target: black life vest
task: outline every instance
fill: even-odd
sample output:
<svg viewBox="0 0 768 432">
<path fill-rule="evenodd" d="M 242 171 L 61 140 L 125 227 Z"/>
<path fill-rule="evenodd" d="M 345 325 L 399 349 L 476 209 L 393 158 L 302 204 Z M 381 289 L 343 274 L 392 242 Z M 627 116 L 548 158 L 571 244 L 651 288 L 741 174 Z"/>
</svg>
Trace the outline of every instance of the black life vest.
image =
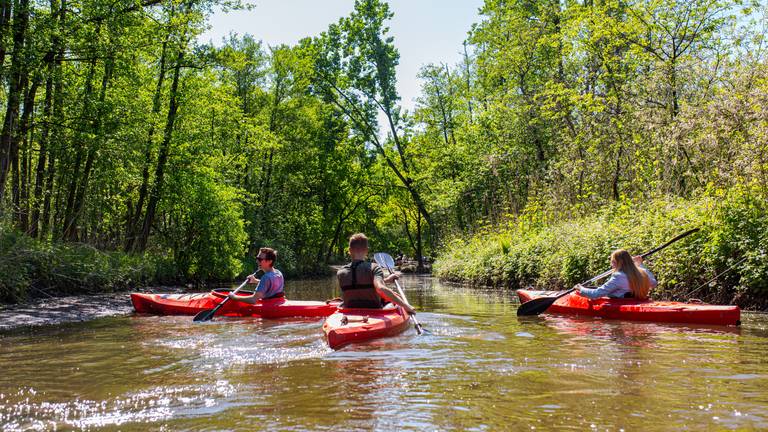
<svg viewBox="0 0 768 432">
<path fill-rule="evenodd" d="M 383 304 L 382 299 L 375 288 L 374 283 L 375 273 L 380 271 L 377 265 L 364 261 L 355 261 L 344 266 L 337 272 L 337 276 L 342 294 L 343 303 L 345 308 L 382 308 Z"/>
<path fill-rule="evenodd" d="M 274 299 L 283 298 L 285 297 L 285 293 L 283 292 L 279 292 L 269 297 L 262 298 L 262 300 L 270 300 Z"/>
</svg>

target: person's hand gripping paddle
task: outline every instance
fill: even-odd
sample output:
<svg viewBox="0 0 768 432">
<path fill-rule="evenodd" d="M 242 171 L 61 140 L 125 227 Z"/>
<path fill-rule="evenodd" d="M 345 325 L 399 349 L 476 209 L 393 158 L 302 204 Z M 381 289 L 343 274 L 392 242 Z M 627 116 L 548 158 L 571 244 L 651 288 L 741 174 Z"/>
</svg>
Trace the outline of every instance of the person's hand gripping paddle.
<svg viewBox="0 0 768 432">
<path fill-rule="evenodd" d="M 575 287 L 553 296 L 541 297 L 534 299 L 522 304 L 517 310 L 517 316 L 538 315 L 547 310 L 556 300 L 569 294 L 575 290 Z M 696 228 L 679 235 L 666 243 L 647 252 L 640 256 L 644 258 L 649 256 L 665 248 L 679 240 L 695 232 L 700 230 Z M 609 270 L 589 280 L 582 283 L 581 285 L 587 285 L 610 275 L 613 270 Z"/>
<path fill-rule="evenodd" d="M 225 304 L 230 300 L 230 297 L 226 297 L 217 306 L 212 309 L 207 309 L 200 312 L 193 318 L 193 322 L 200 322 L 207 321 L 211 320 L 217 311 Z M 246 280 L 231 293 L 233 294 L 238 293 L 248 282 L 248 277 Z M 263 270 L 259 270 L 250 276 L 257 276 L 260 272 L 263 274 Z"/>
<path fill-rule="evenodd" d="M 383 252 L 379 252 L 374 255 L 374 260 L 378 265 L 387 269 L 390 275 L 393 273 L 394 261 L 392 257 L 388 254 Z M 411 314 L 410 318 L 413 322 L 416 330 L 419 335 L 425 331 L 421 325 L 416 318 L 415 315 Z M 410 305 L 398 281 L 394 280 L 399 294 L 403 301 L 409 305 Z"/>
</svg>

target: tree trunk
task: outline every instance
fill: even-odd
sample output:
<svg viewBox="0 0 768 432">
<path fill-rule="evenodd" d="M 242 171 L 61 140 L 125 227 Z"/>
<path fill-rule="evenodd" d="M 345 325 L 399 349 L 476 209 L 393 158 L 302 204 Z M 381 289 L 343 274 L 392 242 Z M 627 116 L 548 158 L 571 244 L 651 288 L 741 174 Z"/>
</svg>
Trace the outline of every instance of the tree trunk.
<svg viewBox="0 0 768 432">
<path fill-rule="evenodd" d="M 416 234 L 417 247 L 416 249 L 418 266 L 417 267 L 417 272 L 424 272 L 425 270 L 423 253 L 422 232 L 422 217 L 421 213 L 417 213 L 416 224 L 417 233 Z"/>
<path fill-rule="evenodd" d="M 178 108 L 178 87 L 181 67 L 183 62 L 186 48 L 186 44 L 182 44 L 179 49 L 174 69 L 172 82 L 169 95 L 169 108 L 166 125 L 162 142 L 160 148 L 154 179 L 154 183 L 150 194 L 146 212 L 141 231 L 137 244 L 137 251 L 141 252 L 145 250 L 147 245 L 148 239 L 154 219 L 157 207 L 161 197 L 164 184 L 164 174 L 169 154 L 171 141 Z"/>
<path fill-rule="evenodd" d="M 39 86 L 39 78 L 36 75 L 31 86 L 25 94 L 23 108 L 23 112 L 20 123 L 18 133 L 19 137 L 15 140 L 21 143 L 22 161 L 20 173 L 18 167 L 14 169 L 13 194 L 14 205 L 16 210 L 16 224 L 19 230 L 27 233 L 29 222 L 29 206 L 28 179 L 30 171 L 28 168 L 31 150 L 30 152 L 31 141 L 29 138 L 30 124 L 30 120 L 34 111 L 34 103 L 37 90 Z M 18 165 L 18 156 L 16 159 Z"/>
<path fill-rule="evenodd" d="M 325 263 L 330 262 L 330 258 L 332 254 L 334 248 L 339 240 L 341 234 L 341 230 L 343 226 L 344 218 L 340 216 L 335 228 L 333 237 L 327 251 L 325 259 Z"/>
<path fill-rule="evenodd" d="M 450 130 L 451 141 L 455 146 L 457 143 L 455 136 L 454 108 L 453 109 L 456 96 L 453 90 L 453 86 L 451 81 L 451 77 L 450 70 L 447 63 L 443 65 L 446 73 L 447 81 L 447 97 L 448 103 L 446 119 L 448 125 Z"/>
<path fill-rule="evenodd" d="M 464 58 L 466 81 L 467 101 L 469 117 L 469 122 L 472 123 L 473 119 L 473 109 L 471 99 L 471 83 L 470 66 L 469 57 L 467 51 L 467 45 L 466 40 L 463 42 L 464 52 Z"/>
<path fill-rule="evenodd" d="M 274 155 L 274 148 L 270 148 L 265 161 L 266 165 L 260 188 L 262 193 L 260 216 L 262 229 L 269 230 L 272 225 L 269 220 L 270 216 L 270 208 L 269 203 L 271 199 L 271 191 L 273 167 Z M 283 98 L 283 85 L 284 77 L 278 76 L 275 77 L 275 92 L 273 98 L 272 110 L 270 114 L 269 131 L 275 135 L 277 132 L 277 125 L 278 111 Z M 262 233 L 267 236 L 271 236 L 271 232 Z"/>
<path fill-rule="evenodd" d="M 54 79 L 56 72 L 58 45 L 59 40 L 55 31 L 51 41 L 51 48 L 45 57 L 47 65 L 46 90 L 43 111 L 43 119 L 35 181 L 32 217 L 30 228 L 30 235 L 37 238 L 40 234 L 41 209 L 43 206 L 43 189 L 45 180 L 46 168 L 46 164 L 50 149 L 49 140 L 52 123 L 53 119 L 51 113 L 53 103 Z M 53 17 L 60 12 L 57 0 L 51 0 L 51 13 Z"/>
<path fill-rule="evenodd" d="M 45 199 L 43 205 L 43 236 L 49 233 L 55 238 L 60 230 L 48 228 L 52 221 L 54 226 L 61 220 L 62 173 L 58 172 L 56 166 L 58 157 L 62 152 L 62 145 L 63 135 L 60 120 L 63 114 L 64 96 L 63 70 L 61 65 L 64 60 L 64 44 L 59 41 L 56 56 L 56 69 L 54 75 L 53 108 L 51 131 L 50 161 L 48 165 L 48 176 L 46 183 Z M 59 17 L 59 29 L 64 28 L 64 16 L 66 9 L 66 3 L 62 1 Z M 52 200 L 55 204 L 53 210 L 51 204 Z M 54 180 L 59 177 L 58 183 Z"/>
<path fill-rule="evenodd" d="M 670 84 L 671 104 L 670 109 L 671 107 L 670 117 L 673 121 L 677 116 L 679 112 L 679 99 L 677 87 L 677 79 L 676 62 L 677 58 L 674 56 L 669 60 L 671 61 L 670 68 Z M 675 48 L 674 43 L 673 45 L 673 51 Z"/>
<path fill-rule="evenodd" d="M 444 100 L 439 88 L 439 82 L 436 76 L 434 80 L 435 83 L 436 95 L 440 111 L 442 118 L 442 130 L 445 144 L 447 145 L 449 144 L 448 129 L 448 119 L 444 104 Z"/>
<path fill-rule="evenodd" d="M 8 171 L 11 164 L 19 161 L 12 162 L 13 153 L 18 158 L 17 125 L 19 113 L 19 106 L 25 80 L 24 73 L 25 67 L 24 48 L 29 16 L 29 0 L 18 0 L 14 2 L 13 39 L 13 51 L 12 55 L 9 82 L 9 88 L 5 118 L 0 136 L 0 204 L 3 201 Z M 0 211 L 4 207 L 0 205 Z"/>
<path fill-rule="evenodd" d="M 5 42 L 10 29 L 9 27 L 12 10 L 12 4 L 11 0 L 0 0 L 0 65 L 5 65 L 6 47 Z M 0 82 L 4 80 L 2 68 L 0 68 Z"/>
<path fill-rule="evenodd" d="M 21 187 L 20 178 L 20 162 L 19 160 L 20 154 L 21 128 L 18 124 L 13 132 L 13 136 L 11 139 L 11 144 L 10 151 L 8 155 L 8 159 L 10 164 L 11 194 L 13 221 L 17 222 L 17 228 L 19 228 L 18 223 L 20 207 L 20 191 Z M 26 95 L 28 91 L 28 77 L 25 70 L 21 75 L 20 87 L 22 95 Z"/>
<path fill-rule="evenodd" d="M 614 201 L 619 201 L 620 195 L 619 187 L 621 168 L 621 158 L 623 149 L 620 144 L 616 157 L 616 161 L 614 173 L 612 180 L 612 193 Z"/>
<path fill-rule="evenodd" d="M 48 139 L 50 130 L 53 83 L 52 74 L 53 68 L 49 63 L 48 74 L 46 81 L 46 94 L 44 102 L 43 115 L 43 124 L 41 134 L 38 158 L 36 170 L 32 216 L 31 220 L 29 234 L 34 238 L 38 236 L 39 228 L 44 178 L 45 178 L 46 160 L 48 155 Z"/>
<path fill-rule="evenodd" d="M 128 210 L 125 249 L 126 253 L 132 251 L 139 233 L 139 228 L 145 200 L 148 192 L 150 175 L 150 168 L 152 165 L 152 152 L 155 130 L 155 121 L 160 112 L 162 91 L 165 79 L 166 69 L 167 49 L 170 37 L 170 31 L 163 42 L 159 64 L 159 70 L 158 79 L 153 98 L 153 105 L 144 156 L 144 166 L 142 172 L 142 182 L 140 187 L 138 201 L 133 211 Z"/>
<path fill-rule="evenodd" d="M 72 236 L 69 240 L 76 241 L 78 238 L 78 232 L 77 228 L 84 209 L 86 191 L 97 153 L 104 143 L 103 125 L 104 107 L 108 85 L 112 77 L 114 69 L 114 58 L 109 58 L 106 62 L 99 95 L 96 113 L 92 123 L 92 130 L 93 142 L 88 149 L 85 166 L 75 199 L 73 212 L 71 216 Z"/>
<path fill-rule="evenodd" d="M 64 215 L 64 225 L 62 233 L 62 238 L 68 241 L 77 241 L 77 231 L 75 211 L 75 202 L 80 184 L 81 173 L 80 172 L 83 160 L 88 138 L 87 134 L 81 133 L 78 139 L 79 142 L 74 145 L 76 149 L 75 154 L 75 161 L 67 197 Z M 92 118 L 92 113 L 93 81 L 95 75 L 96 61 L 94 57 L 90 62 L 83 95 L 83 107 L 81 115 L 82 120 Z"/>
</svg>

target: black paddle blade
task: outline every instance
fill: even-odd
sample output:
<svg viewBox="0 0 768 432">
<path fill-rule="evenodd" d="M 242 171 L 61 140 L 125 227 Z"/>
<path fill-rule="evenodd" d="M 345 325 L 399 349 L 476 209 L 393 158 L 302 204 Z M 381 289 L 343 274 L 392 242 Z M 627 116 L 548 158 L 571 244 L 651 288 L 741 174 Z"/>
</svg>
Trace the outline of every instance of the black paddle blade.
<svg viewBox="0 0 768 432">
<path fill-rule="evenodd" d="M 195 322 L 208 321 L 212 319 L 215 313 L 216 309 L 207 309 L 202 311 L 195 315 L 194 319 L 193 317 L 193 322 Z"/>
<path fill-rule="evenodd" d="M 426 336 L 432 335 L 432 332 L 427 329 L 425 329 L 420 323 L 416 326 L 415 326 L 418 335 L 428 335 Z"/>
<path fill-rule="evenodd" d="M 538 315 L 547 310 L 559 297 L 554 296 L 552 297 L 542 297 L 534 299 L 522 304 L 517 310 L 517 316 L 525 316 Z"/>
</svg>

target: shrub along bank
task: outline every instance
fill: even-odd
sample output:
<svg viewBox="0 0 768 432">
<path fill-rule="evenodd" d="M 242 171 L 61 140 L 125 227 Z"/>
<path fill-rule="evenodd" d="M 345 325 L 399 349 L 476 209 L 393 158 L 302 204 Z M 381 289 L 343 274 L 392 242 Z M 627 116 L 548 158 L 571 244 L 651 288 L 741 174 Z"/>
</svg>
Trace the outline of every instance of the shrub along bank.
<svg viewBox="0 0 768 432">
<path fill-rule="evenodd" d="M 141 254 L 129 254 L 117 251 L 105 251 L 86 244 L 76 243 L 53 243 L 36 240 L 0 222 L 0 303 L 16 303 L 39 297 L 117 292 L 144 286 L 193 284 L 197 286 L 231 282 L 234 278 L 238 282 L 257 269 L 258 265 L 252 256 L 243 254 L 245 249 L 237 245 L 244 241 L 214 241 L 212 236 L 201 235 L 201 239 L 180 244 L 165 253 L 155 250 Z M 317 264 L 300 262 L 289 247 L 284 247 L 276 242 L 266 242 L 277 247 L 279 252 L 277 267 L 288 277 L 295 276 L 305 277 L 319 275 Z"/>
<path fill-rule="evenodd" d="M 51 244 L 35 240 L 13 229 L 0 225 L 0 302 L 20 302 L 32 297 L 111 292 L 138 286 L 180 282 L 175 267 L 170 260 L 148 254 L 142 255 L 130 255 L 118 252 L 104 252 L 84 244 Z"/>
<path fill-rule="evenodd" d="M 649 258 L 649 266 L 659 280 L 659 287 L 651 293 L 653 298 L 683 300 L 695 298 L 714 303 L 734 303 L 744 307 L 768 309 L 768 205 L 764 196 L 754 190 L 741 189 L 728 192 L 716 192 L 695 201 L 671 199 L 660 199 L 640 205 L 628 203 L 617 204 L 594 214 L 554 223 L 543 211 L 528 211 L 507 226 L 481 232 L 468 239 L 459 239 L 449 242 L 435 264 L 435 274 L 443 280 L 516 289 L 531 286 L 541 289 L 558 289 L 567 288 L 609 269 L 609 255 L 614 249 L 623 248 L 634 254 L 643 253 L 689 229 L 700 227 L 700 231 Z M 719 274 L 712 283 L 705 283 Z"/>
</svg>

